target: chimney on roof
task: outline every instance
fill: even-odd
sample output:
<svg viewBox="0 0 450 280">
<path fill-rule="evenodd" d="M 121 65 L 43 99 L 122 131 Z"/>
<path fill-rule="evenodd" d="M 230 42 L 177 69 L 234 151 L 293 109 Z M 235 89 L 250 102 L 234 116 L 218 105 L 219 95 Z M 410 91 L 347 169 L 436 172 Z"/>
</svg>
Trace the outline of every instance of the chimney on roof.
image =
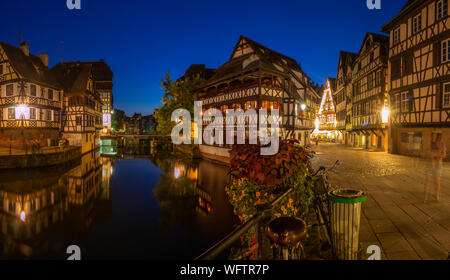
<svg viewBox="0 0 450 280">
<path fill-rule="evenodd" d="M 49 61 L 48 54 L 42 53 L 44 54 L 39 54 L 38 56 L 42 62 L 45 66 L 46 67 L 48 67 L 49 63 Z"/>
<path fill-rule="evenodd" d="M 29 56 L 29 46 L 27 42 L 23 42 L 20 44 L 20 48 L 26 56 Z"/>
</svg>

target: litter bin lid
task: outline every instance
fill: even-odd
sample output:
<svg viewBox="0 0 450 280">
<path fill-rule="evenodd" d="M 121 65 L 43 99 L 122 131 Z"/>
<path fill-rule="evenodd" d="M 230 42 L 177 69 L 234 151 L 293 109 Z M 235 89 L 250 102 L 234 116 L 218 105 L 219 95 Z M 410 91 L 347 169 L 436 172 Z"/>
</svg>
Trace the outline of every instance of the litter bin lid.
<svg viewBox="0 0 450 280">
<path fill-rule="evenodd" d="M 339 203 L 343 203 L 350 204 L 359 203 L 365 201 L 367 198 L 367 194 L 363 191 L 354 190 L 348 189 L 341 189 L 339 190 L 330 191 L 329 194 L 329 198 L 332 202 Z"/>
</svg>

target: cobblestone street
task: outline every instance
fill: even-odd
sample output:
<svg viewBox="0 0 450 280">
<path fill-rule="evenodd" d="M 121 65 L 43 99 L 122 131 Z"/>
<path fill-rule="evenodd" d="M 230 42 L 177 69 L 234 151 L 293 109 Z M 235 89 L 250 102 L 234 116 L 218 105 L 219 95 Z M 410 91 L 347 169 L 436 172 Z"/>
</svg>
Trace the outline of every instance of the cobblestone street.
<svg viewBox="0 0 450 280">
<path fill-rule="evenodd" d="M 366 256 L 366 250 L 369 245 L 379 245 L 382 249 L 382 259 L 435 260 L 446 259 L 450 251 L 450 163 L 444 163 L 441 181 L 440 203 L 436 201 L 434 184 L 430 189 L 429 201 L 424 204 L 424 192 L 426 177 L 426 168 L 430 163 L 424 160 L 380 152 L 373 152 L 347 147 L 342 145 L 321 143 L 313 148 L 317 154 L 313 161 L 313 165 L 316 169 L 321 165 L 329 168 L 337 159 L 341 161 L 341 165 L 329 173 L 329 180 L 333 187 L 350 188 L 368 191 L 368 200 L 363 203 L 362 210 L 360 237 L 363 253 L 363 260 Z"/>
</svg>

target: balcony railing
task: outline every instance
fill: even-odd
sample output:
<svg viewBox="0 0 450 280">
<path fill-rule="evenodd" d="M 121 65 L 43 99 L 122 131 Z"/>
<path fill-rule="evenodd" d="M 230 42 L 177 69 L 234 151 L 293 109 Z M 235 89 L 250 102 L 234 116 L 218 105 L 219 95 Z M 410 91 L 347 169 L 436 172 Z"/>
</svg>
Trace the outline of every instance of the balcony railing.
<svg viewBox="0 0 450 280">
<path fill-rule="evenodd" d="M 61 102 L 33 96 L 7 96 L 9 97 L 4 97 L 0 98 L 0 106 L 5 105 L 16 105 L 20 104 L 33 105 L 37 105 L 51 107 L 61 108 Z"/>
<path fill-rule="evenodd" d="M 59 128 L 59 122 L 52 121 L 36 120 L 0 120 L 0 128 Z"/>
</svg>

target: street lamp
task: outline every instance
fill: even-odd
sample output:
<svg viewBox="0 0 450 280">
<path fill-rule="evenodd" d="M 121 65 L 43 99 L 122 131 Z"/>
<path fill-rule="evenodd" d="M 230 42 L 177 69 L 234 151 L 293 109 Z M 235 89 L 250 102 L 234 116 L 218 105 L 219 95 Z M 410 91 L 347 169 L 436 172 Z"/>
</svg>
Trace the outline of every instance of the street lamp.
<svg viewBox="0 0 450 280">
<path fill-rule="evenodd" d="M 389 108 L 385 107 L 383 107 L 381 112 L 382 122 L 384 124 L 388 123 L 389 122 L 389 118 L 390 112 Z"/>
<path fill-rule="evenodd" d="M 305 111 L 306 107 L 306 104 L 301 104 L 301 107 L 302 111 Z"/>
<path fill-rule="evenodd" d="M 30 115 L 30 108 L 24 104 L 21 104 L 17 106 L 15 110 L 16 119 L 29 119 Z"/>
</svg>

